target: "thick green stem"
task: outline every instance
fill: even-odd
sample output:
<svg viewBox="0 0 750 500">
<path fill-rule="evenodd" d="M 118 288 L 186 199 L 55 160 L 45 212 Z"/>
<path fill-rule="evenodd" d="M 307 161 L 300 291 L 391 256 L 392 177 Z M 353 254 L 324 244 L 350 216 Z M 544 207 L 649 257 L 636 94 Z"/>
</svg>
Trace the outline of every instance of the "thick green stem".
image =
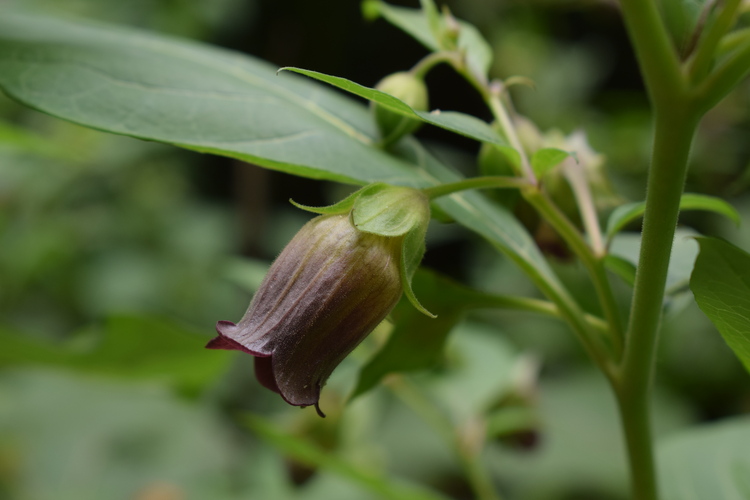
<svg viewBox="0 0 750 500">
<path fill-rule="evenodd" d="M 640 257 L 636 275 L 627 340 L 617 392 L 629 456 L 634 498 L 641 500 L 656 500 L 658 496 L 649 411 L 652 380 L 659 324 L 662 310 L 667 272 L 685 179 L 690 146 L 699 118 L 698 113 L 689 110 L 690 102 L 683 106 L 656 113 L 653 156 L 648 181 Z"/>
</svg>

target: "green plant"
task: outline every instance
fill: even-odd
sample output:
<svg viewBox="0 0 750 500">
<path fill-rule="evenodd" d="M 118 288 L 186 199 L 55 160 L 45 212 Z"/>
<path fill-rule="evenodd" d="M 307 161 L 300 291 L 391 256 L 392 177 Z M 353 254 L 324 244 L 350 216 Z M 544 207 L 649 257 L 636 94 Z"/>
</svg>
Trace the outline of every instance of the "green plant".
<svg viewBox="0 0 750 500">
<path fill-rule="evenodd" d="M 10 13 L 0 20 L 0 85 L 10 97 L 36 109 L 89 127 L 238 159 L 295 175 L 355 185 L 386 184 L 420 189 L 432 202 L 433 212 L 478 234 L 519 267 L 546 299 L 484 293 L 425 271 L 415 273 L 413 287 L 405 286 L 408 298 L 438 316 L 432 320 L 404 302 L 395 307 L 393 332 L 380 352 L 362 370 L 354 394 L 364 394 L 388 374 L 432 367 L 462 313 L 479 308 L 529 311 L 563 320 L 609 383 L 618 404 L 629 460 L 632 498 L 642 500 L 689 498 L 678 493 L 691 471 L 687 466 L 664 478 L 663 497 L 659 493 L 650 402 L 658 335 L 665 308 L 681 289 L 666 287 L 679 210 L 709 210 L 739 221 L 737 211 L 721 198 L 683 193 L 692 141 L 702 117 L 739 85 L 750 70 L 750 32 L 742 26 L 740 0 L 706 4 L 690 23 L 689 36 L 671 26 L 672 1 L 662 11 L 649 0 L 621 0 L 622 14 L 640 66 L 653 113 L 653 151 L 644 203 L 618 204 L 601 230 L 602 207 L 614 199 L 599 162 L 582 136 L 546 134 L 514 110 L 508 88 L 524 79 L 490 80 L 492 49 L 473 26 L 458 20 L 429 0 L 421 1 L 421 10 L 394 7 L 376 0 L 366 0 L 362 6 L 368 17 L 383 17 L 421 42 L 430 52 L 407 73 L 420 83 L 436 65 L 448 65 L 478 92 L 493 117 L 493 124 L 460 112 L 423 110 L 425 95 L 408 103 L 384 91 L 306 69 L 283 67 L 280 75 L 267 64 L 224 51 L 124 29 Z M 535 428 L 527 386 L 520 382 L 458 432 L 452 422 L 404 377 L 385 382 L 450 442 L 477 497 L 501 498 L 481 459 L 487 435 L 515 435 Z M 750 370 L 750 316 L 747 311 L 750 256 L 723 240 L 699 237 L 701 252 L 689 283 L 697 302 L 744 364 Z M 597 304 L 591 311 L 559 276 L 528 230 L 510 210 L 519 203 L 552 230 L 583 267 Z M 477 140 L 484 147 L 484 176 L 464 178 L 408 133 L 422 122 Z M 736 444 L 750 434 L 750 423 L 745 417 L 728 430 L 720 429 L 709 446 L 721 446 L 730 458 L 720 467 L 732 477 L 727 482 L 706 474 L 699 498 L 747 498 L 748 453 Z M 348 475 L 391 498 L 432 498 L 432 493 L 391 486 L 306 444 L 288 440 L 265 421 L 252 417 L 247 424 L 297 458 Z M 643 215 L 639 255 L 628 260 L 612 251 L 618 232 Z M 391 122 L 396 130 L 379 130 L 369 110 L 310 80 L 314 79 L 371 101 L 381 129 Z M 687 452 L 664 451 L 667 468 L 705 444 L 694 435 L 673 446 Z M 632 286 L 632 300 L 623 308 L 612 282 L 616 274 Z"/>
</svg>

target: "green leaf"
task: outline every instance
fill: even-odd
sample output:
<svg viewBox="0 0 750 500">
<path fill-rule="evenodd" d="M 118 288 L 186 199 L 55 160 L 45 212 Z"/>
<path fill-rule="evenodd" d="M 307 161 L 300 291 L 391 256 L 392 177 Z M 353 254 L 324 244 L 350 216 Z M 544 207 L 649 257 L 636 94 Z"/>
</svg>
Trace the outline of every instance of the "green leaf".
<svg viewBox="0 0 750 500">
<path fill-rule="evenodd" d="M 622 278 L 625 282 L 631 286 L 633 286 L 635 281 L 636 267 L 633 262 L 624 258 L 611 254 L 607 254 L 604 259 L 604 263 L 605 267 Z"/>
<path fill-rule="evenodd" d="M 419 486 L 402 481 L 398 481 L 374 474 L 370 468 L 355 465 L 352 461 L 342 458 L 322 449 L 317 445 L 301 437 L 295 436 L 268 420 L 256 415 L 248 415 L 243 418 L 249 428 L 266 441 L 295 459 L 307 465 L 323 469 L 350 480 L 364 488 L 389 500 L 446 500 L 443 496 Z"/>
<path fill-rule="evenodd" d="M 152 318 L 122 316 L 109 318 L 101 332 L 88 332 L 84 333 L 85 346 L 52 343 L 32 338 L 27 335 L 0 329 L 0 342 L 4 346 L 0 353 L 0 366 L 27 365 L 41 365 L 58 367 L 79 371 L 120 377 L 154 379 L 168 381 L 189 389 L 199 389 L 212 381 L 225 370 L 231 357 L 223 353 L 206 355 L 203 349 L 208 338 L 168 322 Z"/>
<path fill-rule="evenodd" d="M 414 308 L 406 296 L 401 300 L 392 314 L 395 325 L 388 341 L 378 353 L 362 368 L 357 385 L 353 393 L 352 399 L 368 391 L 377 385 L 383 377 L 390 373 L 417 371 L 434 367 L 441 359 L 445 342 L 451 330 L 461 318 L 463 312 L 474 304 L 480 294 L 432 271 L 420 269 L 415 273 L 412 283 L 413 290 L 427 308 L 437 313 L 437 318 L 433 319 Z"/>
<path fill-rule="evenodd" d="M 702 237 L 698 239 L 700 250 L 690 282 L 690 287 L 700 308 L 715 325 L 727 343 L 744 365 L 750 372 L 750 255 L 732 244 L 719 239 Z"/>
<path fill-rule="evenodd" d="M 422 314 L 410 304 L 407 297 L 402 298 L 392 314 L 394 326 L 387 343 L 363 368 L 352 398 L 367 392 L 380 382 L 387 374 L 409 372 L 433 368 L 441 360 L 446 340 L 450 332 L 462 318 L 466 310 L 482 308 L 502 308 L 531 311 L 549 314 L 538 307 L 539 300 L 490 294 L 464 286 L 438 273 L 421 267 L 415 274 L 412 283 L 415 292 L 429 309 L 437 313 L 437 319 L 430 319 Z"/>
<path fill-rule="evenodd" d="M 435 9 L 427 7 L 427 12 L 416 9 L 392 6 L 378 0 L 366 0 L 363 5 L 366 18 L 373 19 L 380 15 L 388 21 L 413 37 L 431 51 L 448 50 L 452 48 L 442 41 L 439 32 L 435 27 L 435 19 L 438 14 Z M 486 76 L 491 66 L 493 53 L 492 48 L 472 24 L 458 20 L 459 28 L 458 48 L 465 53 L 469 65 L 476 74 Z M 428 3 L 434 7 L 433 2 Z"/>
<path fill-rule="evenodd" d="M 275 69 L 249 57 L 199 44 L 106 25 L 57 20 L 5 11 L 0 18 L 0 87 L 13 97 L 39 110 L 89 127 L 236 158 L 296 175 L 359 184 L 375 182 L 421 187 L 460 180 L 460 176 L 436 160 L 416 141 L 404 139 L 389 154 L 374 146 L 379 135 L 368 109 L 309 80 L 275 75 Z M 455 220 L 481 235 L 520 265 L 550 298 L 567 294 L 523 226 L 505 209 L 494 204 L 478 193 L 459 193 L 435 202 L 437 206 Z"/>
<path fill-rule="evenodd" d="M 541 176 L 555 167 L 571 155 L 571 153 L 555 148 L 543 148 L 536 151 L 531 158 L 531 165 L 535 173 L 539 176 Z"/>
<path fill-rule="evenodd" d="M 436 110 L 429 112 L 415 110 L 399 99 L 379 90 L 363 86 L 350 80 L 305 69 L 290 67 L 285 67 L 278 71 L 289 71 L 301 74 L 329 84 L 346 91 L 377 103 L 393 111 L 412 118 L 417 118 L 423 121 L 479 141 L 497 144 L 502 144 L 501 139 L 489 124 L 473 116 L 458 112 Z"/>
<path fill-rule="evenodd" d="M 225 50 L 109 25 L 65 21 L 4 11 L 0 21 L 0 87 L 12 97 L 43 112 L 96 129 L 176 145 L 198 151 L 228 156 L 300 176 L 358 184 L 374 181 L 405 183 L 414 181 L 414 168 L 371 146 L 379 139 L 369 111 L 330 91 L 286 75 L 276 77 L 274 68 L 263 62 Z"/>
<path fill-rule="evenodd" d="M 666 290 L 667 295 L 673 295 L 686 290 L 698 251 L 698 246 L 695 240 L 700 234 L 688 228 L 678 228 L 675 232 L 667 275 Z M 628 262 L 637 267 L 638 261 L 640 256 L 641 234 L 625 232 L 617 235 L 610 246 L 610 255 Z M 614 263 L 610 257 L 610 263 L 605 262 L 609 268 L 616 272 L 618 271 L 610 266 Z M 621 263 L 620 270 L 625 273 L 625 263 Z"/>
<path fill-rule="evenodd" d="M 747 451 L 750 441 L 750 418 L 744 417 L 724 421 L 691 429 L 673 436 L 659 443 L 657 451 L 660 467 L 661 490 L 664 500 L 747 500 L 750 496 L 750 456 Z"/>
<path fill-rule="evenodd" d="M 741 222 L 739 214 L 734 207 L 722 199 L 706 195 L 686 193 L 682 195 L 680 203 L 680 210 L 702 210 L 714 212 L 725 216 L 731 220 L 738 226 Z M 608 220 L 606 233 L 609 241 L 620 231 L 630 223 L 642 216 L 645 211 L 645 202 L 637 202 L 618 206 L 611 214 Z"/>
</svg>

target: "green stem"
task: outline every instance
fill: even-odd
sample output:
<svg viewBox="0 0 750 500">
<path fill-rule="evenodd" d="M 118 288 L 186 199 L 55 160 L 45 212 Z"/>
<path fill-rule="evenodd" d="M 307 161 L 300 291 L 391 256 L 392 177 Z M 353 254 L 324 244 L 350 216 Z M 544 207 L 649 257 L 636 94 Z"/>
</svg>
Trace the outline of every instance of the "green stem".
<svg viewBox="0 0 750 500">
<path fill-rule="evenodd" d="M 536 178 L 528 158 L 524 149 L 516 132 L 510 117 L 502 103 L 500 97 L 500 88 L 495 91 L 484 92 L 486 102 L 510 144 L 520 154 L 522 173 L 527 180 L 535 185 Z"/>
<path fill-rule="evenodd" d="M 629 327 L 617 393 L 629 456 L 634 498 L 641 500 L 656 500 L 658 497 L 650 420 L 650 398 L 659 324 L 662 310 L 667 272 L 685 179 L 690 146 L 699 118 L 691 103 L 686 102 L 681 106 L 656 113 L 652 164 L 649 173 L 640 256 L 635 281 Z"/>
<path fill-rule="evenodd" d="M 684 95 L 687 85 L 681 69 L 677 55 L 673 49 L 668 33 L 659 14 L 657 3 L 652 0 L 621 0 L 620 3 L 629 37 L 633 44 L 652 104 L 656 108 L 669 108 Z"/>
<path fill-rule="evenodd" d="M 623 341 L 622 322 L 617 304 L 615 300 L 603 262 L 590 248 L 577 228 L 541 190 L 532 188 L 521 191 L 524 197 L 537 211 L 560 235 L 570 248 L 581 260 L 591 277 L 609 327 L 610 338 L 613 349 L 614 358 L 618 359 L 622 349 Z M 594 349 L 600 351 L 597 357 L 601 359 L 606 357 L 602 347 L 595 344 Z M 605 373 L 611 376 L 613 371 L 606 369 Z"/>
<path fill-rule="evenodd" d="M 510 310 L 532 312 L 559 319 L 565 319 L 560 309 L 555 303 L 545 300 L 522 297 L 502 295 L 486 295 L 475 300 L 470 307 L 474 309 L 492 308 Z M 609 328 L 608 322 L 599 317 L 584 312 L 583 316 L 587 324 L 596 330 L 601 333 L 607 332 Z"/>
<path fill-rule="evenodd" d="M 410 73 L 420 79 L 424 79 L 427 73 L 435 66 L 442 63 L 451 63 L 455 61 L 457 56 L 455 53 L 442 51 L 443 52 L 432 52 L 423 58 L 411 68 Z"/>
<path fill-rule="evenodd" d="M 465 190 L 478 189 L 503 188 L 520 188 L 528 186 L 528 182 L 523 179 L 514 177 L 496 176 L 486 176 L 482 177 L 475 177 L 452 183 L 443 184 L 421 190 L 431 199 L 448 195 Z"/>
<path fill-rule="evenodd" d="M 481 452 L 474 446 L 468 446 L 463 442 L 462 437 L 454 428 L 453 424 L 443 411 L 439 408 L 415 386 L 402 376 L 395 376 L 388 379 L 387 385 L 393 392 L 430 426 L 456 451 L 467 479 L 478 500 L 501 500 L 500 496 L 492 482 L 490 477 L 480 461 Z"/>
</svg>

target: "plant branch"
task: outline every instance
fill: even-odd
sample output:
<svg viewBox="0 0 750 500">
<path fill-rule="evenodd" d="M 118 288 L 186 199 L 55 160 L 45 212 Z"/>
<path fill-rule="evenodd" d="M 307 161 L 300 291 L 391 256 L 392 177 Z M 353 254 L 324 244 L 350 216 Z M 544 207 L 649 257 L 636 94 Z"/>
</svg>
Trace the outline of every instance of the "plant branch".
<svg viewBox="0 0 750 500">
<path fill-rule="evenodd" d="M 621 0 L 620 3 L 630 39 L 633 44 L 651 101 L 655 108 L 670 108 L 675 99 L 686 93 L 686 82 L 681 70 L 679 60 L 674 50 L 658 10 L 657 3 L 652 0 Z"/>
<path fill-rule="evenodd" d="M 611 343 L 614 350 L 615 359 L 619 358 L 623 342 L 622 323 L 619 312 L 602 260 L 595 255 L 575 226 L 545 194 L 540 190 L 533 188 L 522 190 L 524 197 L 537 211 L 556 230 L 571 249 L 580 259 L 589 272 L 609 326 L 609 331 Z M 611 376 L 613 373 L 608 368 L 604 372 Z M 598 358 L 605 356 L 603 351 L 598 353 Z M 603 346 L 597 346 L 596 351 L 602 351 Z"/>
</svg>

